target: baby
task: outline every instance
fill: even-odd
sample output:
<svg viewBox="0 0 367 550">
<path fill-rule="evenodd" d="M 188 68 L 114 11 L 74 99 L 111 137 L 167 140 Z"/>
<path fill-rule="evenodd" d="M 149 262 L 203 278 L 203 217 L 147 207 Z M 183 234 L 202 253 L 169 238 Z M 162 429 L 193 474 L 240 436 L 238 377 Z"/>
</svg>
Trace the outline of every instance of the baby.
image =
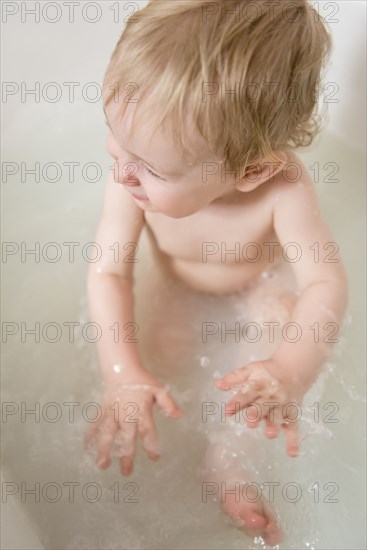
<svg viewBox="0 0 367 550">
<path fill-rule="evenodd" d="M 131 475 L 138 433 L 150 460 L 158 459 L 158 439 L 152 413 L 155 401 L 167 416 L 178 419 L 183 413 L 165 386 L 144 366 L 136 345 L 126 335 L 134 327 L 133 270 L 140 235 L 145 224 L 170 273 L 183 283 L 199 291 L 226 295 L 249 288 L 265 270 L 283 262 L 286 249 L 300 291 L 281 296 L 292 322 L 303 332 L 299 341 L 282 340 L 270 358 L 245 364 L 215 382 L 220 391 L 239 389 L 226 404 L 226 414 L 231 415 L 246 408 L 249 428 L 264 422 L 266 438 L 274 438 L 284 432 L 288 456 L 297 456 L 299 444 L 298 426 L 284 412 L 286 403 L 300 403 L 318 376 L 330 350 L 325 334 L 342 321 L 347 304 L 347 279 L 338 248 L 320 214 L 313 180 L 293 149 L 309 145 L 320 130 L 317 118 L 318 91 L 322 69 L 331 51 L 331 39 L 320 17 L 307 0 L 220 0 L 212 3 L 205 0 L 152 0 L 141 10 L 131 16 L 116 46 L 104 79 L 104 107 L 109 133 L 107 151 L 116 161 L 106 186 L 104 208 L 96 239 L 103 251 L 99 261 L 90 268 L 88 279 L 90 315 L 103 329 L 97 348 L 104 381 L 103 416 L 86 435 L 86 446 L 96 441 L 99 467 L 108 468 L 114 441 L 119 439 L 121 474 Z M 277 544 L 282 536 L 267 503 L 243 499 L 239 502 L 231 498 L 223 508 L 249 535 L 261 535 L 268 544 Z M 123 406 L 128 403 L 136 403 L 136 422 L 127 420 L 132 411 Z M 222 244 L 233 251 L 238 244 L 242 254 L 221 254 Z M 312 326 L 319 327 L 320 337 L 316 338 Z"/>
</svg>

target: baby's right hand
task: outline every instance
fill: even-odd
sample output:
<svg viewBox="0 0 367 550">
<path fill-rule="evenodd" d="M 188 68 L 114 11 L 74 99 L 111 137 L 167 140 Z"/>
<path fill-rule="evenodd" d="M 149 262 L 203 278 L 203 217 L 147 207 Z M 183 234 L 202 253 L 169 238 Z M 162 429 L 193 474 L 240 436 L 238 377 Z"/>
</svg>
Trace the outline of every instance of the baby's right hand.
<svg viewBox="0 0 367 550">
<path fill-rule="evenodd" d="M 100 468 L 107 468 L 111 462 L 109 456 L 116 437 L 119 450 L 118 454 L 120 462 L 121 475 L 131 475 L 136 448 L 137 433 L 142 437 L 143 446 L 151 460 L 159 459 L 158 444 L 158 438 L 152 412 L 153 405 L 156 401 L 165 415 L 174 418 L 178 418 L 182 415 L 182 411 L 167 390 L 152 375 L 148 374 L 145 378 L 140 376 L 135 380 L 113 386 L 107 386 L 104 393 L 101 418 L 95 422 L 85 436 L 85 447 L 86 451 L 95 441 L 98 450 L 96 462 Z"/>
</svg>

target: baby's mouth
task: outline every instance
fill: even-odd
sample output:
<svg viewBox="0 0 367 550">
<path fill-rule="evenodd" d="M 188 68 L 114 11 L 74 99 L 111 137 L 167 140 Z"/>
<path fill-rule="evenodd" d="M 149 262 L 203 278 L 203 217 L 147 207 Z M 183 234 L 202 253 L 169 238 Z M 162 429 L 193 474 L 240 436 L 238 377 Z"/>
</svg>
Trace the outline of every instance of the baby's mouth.
<svg viewBox="0 0 367 550">
<path fill-rule="evenodd" d="M 150 201 L 144 192 L 142 187 L 138 186 L 139 185 L 133 186 L 127 185 L 125 184 L 124 186 L 127 191 L 135 198 L 138 200 L 145 201 Z M 136 183 L 140 184 L 140 183 L 137 179 Z"/>
<path fill-rule="evenodd" d="M 130 191 L 131 195 L 138 200 L 146 202 L 149 202 L 149 200 L 147 196 L 132 192 L 133 191 Z"/>
</svg>

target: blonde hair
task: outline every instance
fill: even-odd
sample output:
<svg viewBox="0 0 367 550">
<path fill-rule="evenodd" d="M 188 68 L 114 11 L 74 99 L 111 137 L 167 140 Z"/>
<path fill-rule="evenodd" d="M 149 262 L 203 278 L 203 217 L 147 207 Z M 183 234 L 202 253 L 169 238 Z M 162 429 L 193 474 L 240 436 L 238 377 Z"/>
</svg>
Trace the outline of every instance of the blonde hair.
<svg viewBox="0 0 367 550">
<path fill-rule="evenodd" d="M 114 50 L 105 74 L 103 87 L 105 106 L 116 96 L 116 82 L 119 88 L 118 99 L 122 117 L 129 101 L 136 101 L 134 86 L 138 89 L 139 101 L 145 98 L 150 120 L 154 119 L 157 128 L 167 120 L 171 122 L 175 145 L 183 155 L 194 151 L 190 142 L 192 131 L 184 125 L 188 120 L 193 120 L 196 129 L 216 156 L 226 160 L 228 169 L 238 171 L 262 158 L 278 161 L 277 151 L 310 145 L 322 127 L 317 111 L 322 69 L 331 56 L 332 40 L 323 20 L 307 0 L 278 1 L 258 0 L 152 0 L 144 8 L 131 16 Z M 121 101 L 121 89 L 125 90 L 125 99 Z M 237 89 L 237 94 L 225 93 Z"/>
</svg>

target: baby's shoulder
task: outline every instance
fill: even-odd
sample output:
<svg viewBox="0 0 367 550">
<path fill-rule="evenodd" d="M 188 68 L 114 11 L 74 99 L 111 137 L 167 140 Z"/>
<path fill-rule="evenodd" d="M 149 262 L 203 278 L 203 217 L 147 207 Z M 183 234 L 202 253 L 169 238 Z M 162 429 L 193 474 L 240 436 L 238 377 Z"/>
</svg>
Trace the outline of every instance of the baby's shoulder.
<svg viewBox="0 0 367 550">
<path fill-rule="evenodd" d="M 306 196 L 308 196 L 314 200 L 316 199 L 316 192 L 315 185 L 310 173 L 305 164 L 295 152 L 289 151 L 287 154 L 287 161 L 285 165 L 274 178 L 271 188 L 271 193 L 274 200 L 276 202 L 282 201 L 303 202 Z"/>
</svg>

